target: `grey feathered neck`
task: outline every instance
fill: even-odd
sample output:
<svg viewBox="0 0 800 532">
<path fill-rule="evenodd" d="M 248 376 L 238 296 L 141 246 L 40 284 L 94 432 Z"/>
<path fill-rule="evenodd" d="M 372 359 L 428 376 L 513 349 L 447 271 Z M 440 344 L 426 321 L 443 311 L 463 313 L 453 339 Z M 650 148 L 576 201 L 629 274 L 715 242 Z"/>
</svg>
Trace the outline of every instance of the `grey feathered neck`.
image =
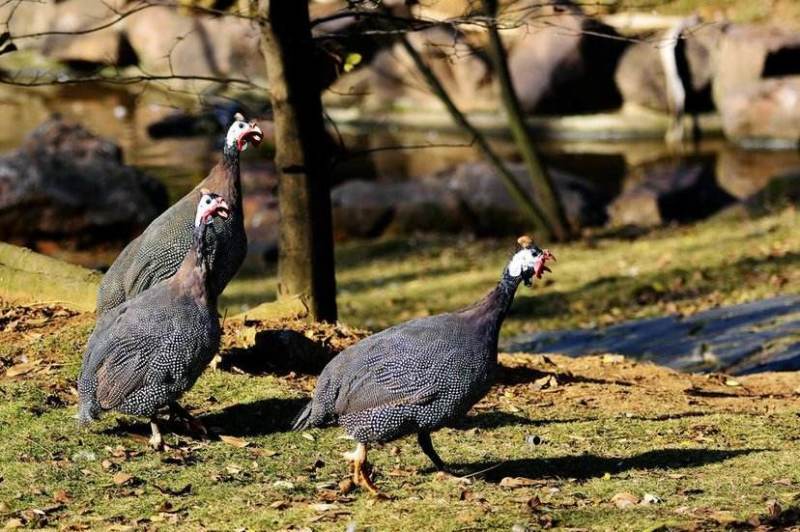
<svg viewBox="0 0 800 532">
<path fill-rule="evenodd" d="M 226 144 L 223 149 L 223 165 L 228 169 L 238 175 L 239 171 L 240 152 L 237 147 L 234 142 L 234 144 Z"/>
<path fill-rule="evenodd" d="M 513 302 L 516 291 L 521 281 L 521 277 L 512 277 L 505 268 L 500 280 L 494 289 L 483 298 L 469 307 L 459 312 L 468 315 L 467 319 L 481 321 L 480 327 L 483 327 L 489 341 L 496 345 L 499 337 L 499 332 L 503 322 Z"/>
<path fill-rule="evenodd" d="M 208 260 L 205 237 L 207 224 L 201 221 L 200 225 L 193 227 L 192 244 L 172 281 L 184 291 L 192 294 L 196 299 L 206 301 L 213 292 L 209 291 Z"/>
</svg>

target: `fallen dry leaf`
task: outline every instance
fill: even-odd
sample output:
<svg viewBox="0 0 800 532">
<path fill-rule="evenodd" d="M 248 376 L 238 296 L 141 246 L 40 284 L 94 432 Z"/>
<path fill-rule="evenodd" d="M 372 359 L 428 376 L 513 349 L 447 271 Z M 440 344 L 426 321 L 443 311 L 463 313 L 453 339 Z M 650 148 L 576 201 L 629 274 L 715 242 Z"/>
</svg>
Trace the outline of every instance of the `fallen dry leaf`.
<svg viewBox="0 0 800 532">
<path fill-rule="evenodd" d="M 233 436 L 219 435 L 220 440 L 229 445 L 239 448 L 243 448 L 248 447 L 252 443 L 240 438 Z"/>
<path fill-rule="evenodd" d="M 537 483 L 536 481 L 528 478 L 522 477 L 505 477 L 501 480 L 500 485 L 501 487 L 513 489 L 514 488 L 524 487 L 536 485 Z"/>
<path fill-rule="evenodd" d="M 631 507 L 639 503 L 639 498 L 635 495 L 631 493 L 627 492 L 621 492 L 616 494 L 611 498 L 611 502 L 615 504 L 618 508 L 623 509 Z"/>
<path fill-rule="evenodd" d="M 68 503 L 71 498 L 68 492 L 62 489 L 58 489 L 60 490 L 55 491 L 53 495 L 53 501 L 60 503 Z"/>
<path fill-rule="evenodd" d="M 112 478 L 113 483 L 117 485 L 124 485 L 129 483 L 133 480 L 133 476 L 127 473 L 121 471 L 116 473 Z"/>
<path fill-rule="evenodd" d="M 21 528 L 25 525 L 24 524 L 20 519 L 16 518 L 12 518 L 7 521 L 6 522 L 3 528 L 6 530 L 9 530 Z"/>
<path fill-rule="evenodd" d="M 310 505 L 310 508 L 318 512 L 324 512 L 334 510 L 338 508 L 338 505 L 334 504 L 326 503 L 315 503 Z"/>
<path fill-rule="evenodd" d="M 14 377 L 24 375 L 34 370 L 39 364 L 39 360 L 34 360 L 36 361 L 21 363 L 13 366 L 6 370 L 6 377 Z"/>
</svg>

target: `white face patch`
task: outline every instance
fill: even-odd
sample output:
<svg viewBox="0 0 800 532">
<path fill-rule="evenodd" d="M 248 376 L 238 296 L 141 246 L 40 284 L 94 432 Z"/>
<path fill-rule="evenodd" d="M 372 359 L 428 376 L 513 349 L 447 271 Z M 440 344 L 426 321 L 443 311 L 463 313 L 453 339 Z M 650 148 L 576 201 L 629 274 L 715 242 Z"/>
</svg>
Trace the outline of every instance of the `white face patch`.
<svg viewBox="0 0 800 532">
<path fill-rule="evenodd" d="M 200 226 L 205 215 L 213 206 L 217 202 L 209 195 L 203 194 L 198 205 L 196 213 L 195 223 L 195 227 Z M 211 223 L 211 219 L 209 219 L 207 223 Z"/>
<path fill-rule="evenodd" d="M 529 249 L 525 248 L 516 253 L 509 262 L 508 267 L 509 276 L 518 277 L 525 271 L 531 270 L 535 267 L 536 261 L 532 251 Z"/>
<path fill-rule="evenodd" d="M 241 135 L 249 129 L 249 125 L 245 122 L 240 120 L 236 120 L 230 127 L 226 136 L 226 146 L 237 148 L 237 142 Z M 245 150 L 247 145 L 245 143 Z"/>
</svg>

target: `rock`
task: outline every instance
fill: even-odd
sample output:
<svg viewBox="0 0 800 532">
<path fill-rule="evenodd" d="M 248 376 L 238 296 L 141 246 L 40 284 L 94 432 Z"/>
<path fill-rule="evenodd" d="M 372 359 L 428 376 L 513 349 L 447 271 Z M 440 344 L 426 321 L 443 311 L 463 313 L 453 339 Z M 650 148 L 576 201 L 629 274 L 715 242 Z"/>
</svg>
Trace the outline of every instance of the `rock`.
<svg viewBox="0 0 800 532">
<path fill-rule="evenodd" d="M 335 188 L 332 193 L 332 202 L 335 234 L 337 238 L 354 237 L 372 237 L 384 234 L 407 234 L 419 231 L 438 232 L 458 232 L 467 226 L 466 214 L 457 195 L 447 189 L 443 184 L 431 179 L 393 183 L 370 182 L 357 180 L 345 183 Z"/>
<path fill-rule="evenodd" d="M 775 177 L 762 189 L 742 202 L 742 204 L 748 213 L 752 216 L 758 216 L 784 208 L 789 205 L 800 206 L 800 172 L 796 172 Z"/>
<path fill-rule="evenodd" d="M 724 190 L 738 199 L 743 200 L 752 196 L 764 188 L 774 177 L 795 173 L 800 173 L 800 150 L 748 150 L 727 146 L 717 154 L 716 173 L 718 183 Z"/>
<path fill-rule="evenodd" d="M 617 35 L 613 29 L 583 15 L 578 7 L 544 3 L 541 7 L 529 8 L 529 19 L 519 28 L 503 32 L 503 36 L 507 43 L 509 67 L 515 88 L 525 112 L 571 114 L 617 108 L 621 102 L 620 95 L 613 81 L 613 72 L 627 43 L 604 37 Z M 540 20 L 547 20 L 547 24 L 541 24 Z"/>
<path fill-rule="evenodd" d="M 660 41 L 663 37 L 663 32 L 653 37 L 653 42 L 638 42 L 627 48 L 620 59 L 614 78 L 625 104 L 632 104 L 667 113 L 671 110 L 666 89 L 666 79 L 660 55 Z M 714 56 L 721 38 L 721 29 L 716 25 L 708 25 L 686 31 L 676 45 L 675 53 L 686 91 L 686 110 L 690 112 L 702 112 L 712 110 L 711 85 L 714 70 Z"/>
<path fill-rule="evenodd" d="M 79 32 L 72 34 L 49 35 L 39 39 L 26 39 L 22 41 L 26 47 L 37 48 L 44 56 L 76 66 L 95 65 L 108 65 L 120 67 L 137 65 L 146 73 L 156 75 L 227 77 L 261 79 L 265 78 L 265 66 L 260 50 L 260 33 L 257 23 L 240 17 L 224 16 L 219 17 L 185 11 L 177 7 L 153 4 L 137 11 L 140 5 L 119 0 L 64 0 L 59 2 L 23 2 L 22 9 L 13 16 L 32 23 L 17 33 L 30 33 L 34 28 L 49 32 Z M 161 80 L 173 87 L 191 86 L 199 82 L 191 80 Z M 84 30 L 106 26 L 98 31 L 79 33 Z M 119 14 L 134 12 L 123 17 Z"/>
<path fill-rule="evenodd" d="M 717 109 L 724 114 L 728 96 L 758 82 L 763 78 L 800 74 L 800 33 L 775 26 L 751 24 L 733 24 L 726 28 L 720 41 L 713 83 L 713 96 Z"/>
<path fill-rule="evenodd" d="M 503 182 L 486 163 L 467 163 L 456 168 L 452 173 L 401 182 L 377 182 L 358 180 L 349 181 L 335 188 L 332 194 L 335 233 L 339 239 L 351 237 L 365 238 L 388 234 L 411 234 L 415 232 L 469 232 L 479 235 L 501 235 L 514 234 L 530 229 L 530 222 L 509 194 Z M 576 228 L 603 224 L 605 220 L 604 208 L 608 200 L 588 182 L 564 172 L 552 171 L 553 178 L 564 202 L 568 220 Z M 522 164 L 509 164 L 519 181 L 530 193 L 532 185 Z"/>
<path fill-rule="evenodd" d="M 146 9 L 125 19 L 125 33 L 138 58 L 138 63 L 146 72 L 160 74 L 171 73 L 184 76 L 202 76 L 260 78 L 265 77 L 265 65 L 259 47 L 260 33 L 255 22 L 233 17 L 214 17 L 198 15 L 187 16 L 171 8 L 158 6 Z"/>
<path fill-rule="evenodd" d="M 0 158 L 0 239 L 18 243 L 34 243 L 41 240 L 66 241 L 77 249 L 100 244 L 128 242 L 167 206 L 166 190 L 160 182 L 123 163 L 120 148 L 109 140 L 97 137 L 79 125 L 54 118 L 44 123 L 31 133 L 19 149 Z"/>
<path fill-rule="evenodd" d="M 33 252 L 27 249 L 0 242 L 0 300 L 25 305 L 41 303 L 43 301 L 57 301 L 69 308 L 92 313 L 96 307 L 96 296 L 102 275 L 98 272 Z"/>
<path fill-rule="evenodd" d="M 800 75 L 763 80 L 747 84 L 739 88 L 727 90 L 720 106 L 724 131 L 727 137 L 735 141 L 750 145 L 764 145 L 774 147 L 795 147 L 800 145 Z"/>
<path fill-rule="evenodd" d="M 97 31 L 84 32 L 115 20 L 129 8 L 122 0 L 101 1 L 97 0 L 66 0 L 52 3 L 34 3 L 33 15 L 37 18 L 37 25 L 43 26 L 43 32 L 59 32 L 59 34 L 51 34 L 39 39 L 24 40 L 28 46 L 35 46 L 47 57 L 78 65 L 87 63 L 105 65 L 127 66 L 135 63 L 135 56 L 131 52 L 123 32 L 124 20 Z M 26 28 L 25 34 L 29 32 L 31 28 Z"/>
<path fill-rule="evenodd" d="M 402 107 L 419 108 L 442 108 L 440 100 L 428 90 L 413 61 L 400 44 L 394 44 L 391 48 L 378 50 L 369 64 L 339 78 L 324 96 L 326 103 L 352 106 L 357 105 L 370 109 Z M 490 75 L 490 69 L 486 61 L 472 49 L 460 33 L 440 28 L 433 28 L 408 34 L 407 38 L 434 72 L 458 107 L 464 111 L 494 108 L 496 101 L 494 87 L 486 81 Z"/>
<path fill-rule="evenodd" d="M 503 181 L 487 163 L 468 163 L 458 166 L 447 180 L 448 188 L 458 193 L 462 200 L 470 210 L 476 233 L 483 234 L 501 235 L 522 231 L 530 227 L 530 223 L 510 195 Z M 604 224 L 606 219 L 604 211 L 605 206 L 610 199 L 606 197 L 588 181 L 554 168 L 548 169 L 563 202 L 567 218 L 571 226 L 576 229 Z M 523 164 L 515 163 L 506 163 L 521 185 L 531 194 L 533 190 L 533 185 Z"/>
<path fill-rule="evenodd" d="M 661 161 L 641 167 L 636 171 L 644 174 L 641 178 L 629 180 L 626 189 L 608 207 L 609 222 L 613 226 L 655 226 L 670 222 L 686 222 L 707 217 L 733 202 L 734 198 L 718 186 L 709 164 L 701 161 L 686 161 Z"/>
</svg>

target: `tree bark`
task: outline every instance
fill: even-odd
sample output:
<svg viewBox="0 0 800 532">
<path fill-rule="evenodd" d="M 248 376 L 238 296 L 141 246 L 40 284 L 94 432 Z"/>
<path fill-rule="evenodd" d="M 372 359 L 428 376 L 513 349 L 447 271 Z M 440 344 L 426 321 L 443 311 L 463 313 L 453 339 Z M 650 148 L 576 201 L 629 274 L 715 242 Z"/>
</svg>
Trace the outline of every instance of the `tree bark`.
<svg viewBox="0 0 800 532">
<path fill-rule="evenodd" d="M 510 130 L 532 180 L 537 203 L 544 213 L 557 239 L 566 240 L 569 236 L 569 227 L 561 201 L 546 169 L 539 159 L 531 134 L 525 123 L 524 116 L 509 70 L 506 51 L 499 34 L 496 21 L 498 6 L 498 0 L 483 0 L 484 9 L 489 20 L 488 26 L 489 36 L 489 55 L 496 72 L 502 103 L 507 115 Z"/>
<path fill-rule="evenodd" d="M 310 27 L 308 3 L 302 0 L 262 0 L 261 11 L 267 18 L 262 24 L 262 49 L 266 64 L 270 96 L 274 115 L 276 153 L 275 160 L 279 175 L 280 233 L 279 239 L 278 298 L 300 297 L 309 309 L 310 318 L 320 321 L 336 321 L 337 317 L 329 172 L 330 155 L 322 108 Z"/>
</svg>

